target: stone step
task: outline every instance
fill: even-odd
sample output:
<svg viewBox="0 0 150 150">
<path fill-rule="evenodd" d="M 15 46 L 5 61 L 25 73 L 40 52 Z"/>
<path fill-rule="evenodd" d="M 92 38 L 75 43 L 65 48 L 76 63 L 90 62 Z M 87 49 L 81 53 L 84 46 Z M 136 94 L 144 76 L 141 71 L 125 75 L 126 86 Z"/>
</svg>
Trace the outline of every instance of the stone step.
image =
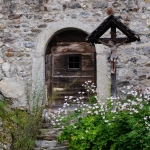
<svg viewBox="0 0 150 150">
<path fill-rule="evenodd" d="M 40 150 L 45 150 L 43 149 L 51 150 L 55 148 L 57 144 L 57 141 L 55 140 L 51 141 L 43 140 L 37 140 L 35 144 L 35 148 L 37 149 L 38 148 Z"/>
<path fill-rule="evenodd" d="M 51 117 L 50 117 L 53 113 L 54 111 L 55 113 L 59 111 L 60 107 L 61 108 L 68 111 L 69 112 L 71 112 L 75 110 L 76 107 L 77 109 L 77 105 L 75 104 L 73 105 L 68 107 L 64 109 L 62 106 L 54 106 L 51 108 L 45 108 L 42 113 L 42 122 L 45 123 L 50 123 L 51 121 Z"/>
<path fill-rule="evenodd" d="M 52 128 L 52 124 L 50 123 L 42 123 L 42 128 L 45 129 Z"/>
<path fill-rule="evenodd" d="M 60 147 L 57 147 L 51 150 L 68 150 L 68 146 L 64 146 Z"/>
<path fill-rule="evenodd" d="M 46 148 L 35 148 L 32 150 L 68 150 L 68 146 L 63 146 L 61 147 L 57 147 L 50 149 L 46 149 L 48 148 L 44 149 Z"/>
<path fill-rule="evenodd" d="M 56 142 L 58 141 L 54 140 L 50 141 L 46 140 L 37 140 L 35 144 L 35 146 L 33 150 L 67 150 L 68 148 L 68 143 L 66 140 L 65 142 L 60 144 Z"/>
<path fill-rule="evenodd" d="M 38 138 L 40 140 L 47 140 L 50 141 L 58 139 L 57 138 L 61 133 L 60 129 L 58 128 L 52 128 L 48 129 L 40 129 L 40 134 Z"/>
</svg>

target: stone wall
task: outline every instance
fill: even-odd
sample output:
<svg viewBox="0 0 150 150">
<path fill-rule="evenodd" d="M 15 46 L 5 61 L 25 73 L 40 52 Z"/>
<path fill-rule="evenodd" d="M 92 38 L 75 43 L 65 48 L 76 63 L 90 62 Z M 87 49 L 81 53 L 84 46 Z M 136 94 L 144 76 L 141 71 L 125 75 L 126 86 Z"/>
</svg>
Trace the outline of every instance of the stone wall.
<svg viewBox="0 0 150 150">
<path fill-rule="evenodd" d="M 118 55 L 119 55 L 117 67 L 117 82 L 120 87 L 126 84 L 132 84 L 135 86 L 139 85 L 144 86 L 150 86 L 150 47 L 149 36 L 150 30 L 148 26 L 150 26 L 150 0 L 0 0 L 0 97 L 7 97 L 14 106 L 18 106 L 24 108 L 26 105 L 26 95 L 35 89 L 37 84 L 39 88 L 44 87 L 45 78 L 44 71 L 44 55 L 47 44 L 54 34 L 59 30 L 66 28 L 74 28 L 81 29 L 85 32 L 90 33 L 108 16 L 108 8 L 111 7 L 115 16 L 116 16 L 124 23 L 141 36 L 141 42 L 136 42 L 126 45 L 118 47 Z M 104 67 L 103 67 L 100 59 L 97 59 L 97 63 L 98 71 L 97 75 L 98 79 L 98 86 L 101 90 L 105 86 L 104 94 L 108 95 L 109 82 L 110 78 L 109 64 L 104 59 Z M 98 53 L 99 49 L 97 52 L 98 58 L 103 58 L 107 56 L 109 52 L 108 46 L 102 53 Z M 104 79 L 102 83 L 100 78 L 102 72 L 100 67 L 105 70 L 103 75 Z M 117 35 L 122 36 L 122 34 L 119 30 Z M 109 30 L 104 36 L 109 36 Z M 108 67 L 106 69 L 106 63 Z"/>
</svg>

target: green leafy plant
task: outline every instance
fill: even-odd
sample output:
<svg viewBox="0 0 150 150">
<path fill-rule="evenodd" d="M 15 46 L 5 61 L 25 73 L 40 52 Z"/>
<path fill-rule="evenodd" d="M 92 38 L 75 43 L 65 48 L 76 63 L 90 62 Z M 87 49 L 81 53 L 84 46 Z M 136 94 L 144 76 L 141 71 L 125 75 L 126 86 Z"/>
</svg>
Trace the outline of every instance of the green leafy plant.
<svg viewBox="0 0 150 150">
<path fill-rule="evenodd" d="M 75 111 L 70 112 L 66 112 L 67 111 L 66 107 L 69 105 L 66 99 L 65 105 L 65 109 L 66 114 L 62 115 L 62 110 L 52 115 L 52 124 L 55 126 L 59 126 L 62 128 L 62 132 L 58 139 L 59 142 L 63 142 L 64 140 L 68 140 L 69 144 L 69 150 L 128 150 L 134 150 L 136 149 L 141 150 L 145 150 L 150 149 L 150 103 L 150 88 L 145 89 L 144 93 L 137 89 L 132 90 L 129 86 L 121 91 L 126 95 L 126 99 L 122 100 L 119 98 L 114 98 L 112 97 L 107 99 L 107 103 L 99 103 L 99 100 L 97 100 L 97 103 L 91 104 L 84 104 L 84 97 L 80 97 L 77 101 L 79 106 L 73 110 Z M 67 124 L 66 122 L 70 122 Z"/>
<path fill-rule="evenodd" d="M 19 149 L 26 150 L 31 150 L 35 144 L 35 140 L 37 139 L 41 125 L 41 108 L 39 107 L 35 109 L 34 108 L 31 112 L 25 111 L 27 110 L 11 109 L 9 106 L 6 102 L 2 101 L 0 101 L 0 117 L 3 123 L 3 131 L 1 134 L 0 141 L 5 144 L 12 142 L 11 149 L 14 150 L 21 150 Z"/>
</svg>

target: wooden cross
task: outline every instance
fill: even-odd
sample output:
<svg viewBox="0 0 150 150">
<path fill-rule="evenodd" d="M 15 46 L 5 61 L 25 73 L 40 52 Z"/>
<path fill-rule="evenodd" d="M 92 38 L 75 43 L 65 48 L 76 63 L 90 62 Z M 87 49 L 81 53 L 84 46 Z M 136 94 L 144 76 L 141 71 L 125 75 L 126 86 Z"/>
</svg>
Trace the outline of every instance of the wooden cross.
<svg viewBox="0 0 150 150">
<path fill-rule="evenodd" d="M 112 15 L 111 15 L 103 21 L 87 38 L 86 36 L 86 41 L 95 44 L 100 44 L 109 43 L 109 41 L 112 41 L 115 45 L 121 43 L 125 42 L 128 43 L 136 41 L 140 41 L 140 39 L 138 35 L 133 31 L 122 23 L 118 18 Z M 111 74 L 111 78 L 112 84 L 111 90 L 113 97 L 117 97 L 117 92 L 116 75 L 116 70 L 114 74 Z M 117 38 L 116 29 L 117 28 L 125 34 L 127 38 Z M 111 33 L 111 38 L 100 38 L 110 27 L 111 30 L 110 35 Z"/>
</svg>

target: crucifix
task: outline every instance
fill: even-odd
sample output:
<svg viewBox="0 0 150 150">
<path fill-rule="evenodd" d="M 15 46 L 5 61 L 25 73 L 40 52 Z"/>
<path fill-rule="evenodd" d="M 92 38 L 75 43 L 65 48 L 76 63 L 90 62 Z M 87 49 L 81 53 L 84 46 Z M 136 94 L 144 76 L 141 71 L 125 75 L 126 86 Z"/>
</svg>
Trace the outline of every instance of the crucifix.
<svg viewBox="0 0 150 150">
<path fill-rule="evenodd" d="M 109 47 L 111 51 L 110 55 L 109 60 L 111 64 L 111 74 L 115 74 L 116 72 L 116 63 L 118 58 L 117 53 L 117 48 L 121 45 L 125 43 L 125 42 L 129 40 L 127 39 L 125 39 L 122 43 L 118 44 L 114 44 L 112 40 L 111 40 L 107 43 L 104 42 L 99 39 L 97 40 L 102 43 L 104 45 L 105 45 Z"/>
<path fill-rule="evenodd" d="M 116 75 L 116 63 L 118 58 L 117 54 L 117 50 L 118 46 L 125 44 L 123 43 L 128 43 L 136 41 L 140 41 L 140 39 L 138 35 L 133 31 L 126 26 L 116 17 L 112 15 L 109 16 L 109 17 L 105 19 L 103 23 L 91 33 L 86 39 L 87 42 L 91 42 L 93 44 L 102 44 L 108 46 L 110 49 L 110 56 L 109 60 L 111 64 L 111 73 L 110 71 L 111 77 L 111 83 L 112 81 L 111 88 L 111 92 L 113 97 L 117 97 L 117 92 Z M 110 31 L 111 37 L 109 38 L 100 38 L 110 27 L 111 31 L 111 33 Z M 116 29 L 118 28 L 126 37 L 124 38 L 117 38 Z"/>
</svg>

